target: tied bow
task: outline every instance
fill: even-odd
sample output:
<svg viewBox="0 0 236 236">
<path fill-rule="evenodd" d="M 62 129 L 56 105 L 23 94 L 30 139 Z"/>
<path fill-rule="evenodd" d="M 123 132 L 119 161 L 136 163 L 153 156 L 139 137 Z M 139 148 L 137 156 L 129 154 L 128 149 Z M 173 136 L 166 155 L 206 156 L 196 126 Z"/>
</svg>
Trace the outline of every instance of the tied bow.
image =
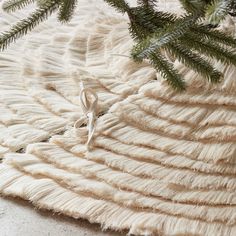
<svg viewBox="0 0 236 236">
<path fill-rule="evenodd" d="M 84 88 L 84 86 L 82 82 L 80 84 L 81 90 L 79 98 L 80 100 L 81 107 L 83 111 L 84 115 L 80 119 L 75 122 L 74 127 L 75 128 L 80 128 L 83 124 L 87 124 L 88 137 L 86 145 L 88 152 L 91 148 L 91 144 L 93 136 L 95 131 L 96 123 L 96 110 L 98 101 L 98 97 L 96 93 L 91 89 L 89 88 Z M 89 94 L 90 96 L 91 99 L 88 98 Z"/>
</svg>

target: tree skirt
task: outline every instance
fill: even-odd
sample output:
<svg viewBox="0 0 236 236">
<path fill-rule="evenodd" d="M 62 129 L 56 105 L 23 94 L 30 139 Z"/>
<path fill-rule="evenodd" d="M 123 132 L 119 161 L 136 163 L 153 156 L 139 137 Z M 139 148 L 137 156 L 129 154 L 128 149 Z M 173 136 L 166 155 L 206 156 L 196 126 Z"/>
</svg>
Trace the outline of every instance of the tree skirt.
<svg viewBox="0 0 236 236">
<path fill-rule="evenodd" d="M 50 210 L 76 218 L 83 218 L 100 224 L 105 229 L 109 228 L 117 231 L 126 230 L 131 234 L 140 235 L 187 235 L 232 236 L 236 235 L 236 93 L 235 68 L 215 63 L 216 67 L 224 72 L 225 78 L 219 87 L 210 85 L 197 74 L 176 61 L 175 65 L 183 74 L 189 86 L 186 93 L 179 94 L 170 89 L 150 65 L 146 63 L 136 64 L 127 56 L 133 43 L 129 35 L 126 17 L 119 15 L 101 1 L 80 1 L 80 8 L 70 24 L 61 26 L 54 16 L 29 35 L 0 55 L 1 64 L 0 95 L 0 142 L 0 152 L 2 160 L 0 167 L 0 193 L 4 196 L 13 196 L 28 200 L 37 207 Z M 80 85 L 81 81 L 98 95 L 97 120 L 91 150 L 86 149 L 87 134 L 86 127 L 74 128 L 73 124 L 84 115 L 79 102 Z M 27 14 L 28 10 L 8 16 L 4 12 L 1 20 L 2 28 L 7 27 L 14 21 Z M 173 0 L 158 3 L 164 8 L 173 6 Z M 233 27 L 227 24 L 226 28 Z"/>
</svg>

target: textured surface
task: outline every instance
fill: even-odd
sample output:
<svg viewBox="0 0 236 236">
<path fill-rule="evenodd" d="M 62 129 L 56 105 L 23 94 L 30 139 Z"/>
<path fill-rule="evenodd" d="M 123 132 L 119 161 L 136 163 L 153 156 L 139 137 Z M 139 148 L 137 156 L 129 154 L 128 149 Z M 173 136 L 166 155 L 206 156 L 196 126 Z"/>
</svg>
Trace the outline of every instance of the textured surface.
<svg viewBox="0 0 236 236">
<path fill-rule="evenodd" d="M 126 230 L 135 235 L 195 235 L 234 236 L 236 231 L 236 91 L 235 68 L 215 63 L 216 67 L 224 72 L 226 78 L 219 87 L 210 85 L 197 74 L 175 61 L 175 65 L 181 72 L 190 86 L 185 94 L 177 94 L 168 87 L 148 64 L 134 64 L 127 55 L 132 43 L 128 33 L 126 19 L 110 10 L 104 11 L 108 7 L 99 1 L 85 1 L 73 21 L 68 25 L 55 27 L 55 18 L 50 20 L 25 40 L 20 47 L 14 46 L 2 55 L 2 78 L 0 86 L 0 100 L 3 112 L 0 117 L 2 133 L 0 137 L 2 148 L 3 164 L 0 165 L 0 192 L 6 196 L 16 196 L 30 201 L 37 207 L 54 211 L 76 218 L 88 219 L 92 223 L 100 223 L 103 229 Z M 82 114 L 78 99 L 80 81 L 84 81 L 85 86 L 91 88 L 97 93 L 99 100 L 97 113 L 98 117 L 92 151 L 87 152 L 85 145 L 87 137 L 85 127 L 75 130 L 72 125 Z M 234 29 L 234 25 L 231 21 L 224 27 Z M 162 7 L 171 6 L 172 2 L 165 1 Z M 91 18 L 90 3 L 96 14 Z M 14 84 L 8 82 L 16 77 Z"/>
<path fill-rule="evenodd" d="M 53 214 L 52 212 L 35 210 L 30 205 L 23 201 L 12 199 L 11 200 L 1 199 L 0 204 L 0 236 L 31 236 L 32 234 L 35 236 L 95 236 L 120 236 L 125 234 L 120 234 L 110 231 L 102 232 L 99 226 L 95 224 L 91 224 L 86 221 L 80 220 L 75 220 L 72 218 L 66 217 L 62 215 Z"/>
</svg>

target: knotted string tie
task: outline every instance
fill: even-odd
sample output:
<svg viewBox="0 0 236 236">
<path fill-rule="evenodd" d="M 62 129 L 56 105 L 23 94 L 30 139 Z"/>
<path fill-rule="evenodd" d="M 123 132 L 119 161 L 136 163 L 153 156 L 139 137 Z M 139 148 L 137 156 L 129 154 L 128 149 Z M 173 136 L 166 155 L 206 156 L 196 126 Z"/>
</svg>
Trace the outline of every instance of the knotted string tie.
<svg viewBox="0 0 236 236">
<path fill-rule="evenodd" d="M 95 130 L 96 124 L 96 112 L 98 100 L 98 96 L 97 95 L 93 90 L 89 88 L 85 88 L 83 82 L 82 83 L 81 81 L 80 86 L 81 89 L 79 98 L 81 107 L 84 114 L 81 118 L 76 121 L 74 125 L 74 128 L 80 128 L 83 124 L 87 124 L 87 127 L 88 137 L 86 145 L 88 152 L 91 148 L 92 140 Z M 90 95 L 90 100 L 89 98 Z"/>
</svg>

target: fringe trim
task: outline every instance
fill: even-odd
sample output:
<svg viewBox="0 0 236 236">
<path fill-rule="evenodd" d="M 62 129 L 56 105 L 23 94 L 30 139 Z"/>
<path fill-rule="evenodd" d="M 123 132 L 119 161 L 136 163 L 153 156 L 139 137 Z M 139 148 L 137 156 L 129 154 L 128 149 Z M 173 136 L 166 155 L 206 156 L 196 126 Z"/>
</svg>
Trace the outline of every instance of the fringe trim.
<svg viewBox="0 0 236 236">
<path fill-rule="evenodd" d="M 236 219 L 232 213 L 235 210 L 233 206 L 227 207 L 222 207 L 196 206 L 165 201 L 162 199 L 147 197 L 134 192 L 123 191 L 115 188 L 103 182 L 93 179 L 89 179 L 81 175 L 71 173 L 55 167 L 49 164 L 41 162 L 41 160 L 31 155 L 21 155 L 9 155 L 5 161 L 5 163 L 13 166 L 17 169 L 31 175 L 36 176 L 46 177 L 58 182 L 59 184 L 68 188 L 79 194 L 83 194 L 106 200 L 115 202 L 126 207 L 137 208 L 147 211 L 155 211 L 170 215 L 181 216 L 190 219 L 196 219 L 211 222 L 226 223 L 229 225 L 235 224 Z"/>
<path fill-rule="evenodd" d="M 30 201 L 37 207 L 52 210 L 58 212 L 77 218 L 84 218 L 93 223 L 98 223 L 102 225 L 103 229 L 123 230 L 130 229 L 129 233 L 137 235 L 151 235 L 156 233 L 160 233 L 163 235 L 182 235 L 190 235 L 197 232 L 201 235 L 222 235 L 233 236 L 236 232 L 236 226 L 231 227 L 214 223 L 208 223 L 176 217 L 155 213 L 150 213 L 142 212 L 121 207 L 116 204 L 101 200 L 97 200 L 90 197 L 86 197 L 75 193 L 60 186 L 53 181 L 46 178 L 42 179 L 35 179 L 29 176 L 23 176 L 17 171 L 7 166 L 1 166 L 1 170 L 0 174 L 5 186 L 6 186 L 6 179 L 2 178 L 2 173 L 11 171 L 12 178 L 7 177 L 7 186 L 2 191 L 4 195 L 19 196 Z M 17 185 L 17 192 L 14 190 Z"/>
<path fill-rule="evenodd" d="M 101 128 L 97 131 L 99 135 L 101 134 L 107 136 L 109 136 L 122 142 L 127 144 L 134 145 L 149 147 L 157 149 L 174 155 L 183 155 L 188 157 L 194 159 L 210 163 L 226 163 L 236 164 L 236 159 L 235 161 L 236 153 L 236 143 L 203 143 L 172 138 L 171 137 L 167 137 L 141 130 L 140 128 L 134 127 L 130 125 L 111 114 L 107 114 L 100 120 Z M 109 122 L 113 118 L 114 124 L 110 129 L 106 122 L 107 118 Z M 98 123 L 98 127 L 100 126 Z"/>
<path fill-rule="evenodd" d="M 200 161 L 193 160 L 184 156 L 176 155 L 170 155 L 164 152 L 155 149 L 144 147 L 133 145 L 128 145 L 110 137 L 101 135 L 97 137 L 94 143 L 95 146 L 99 147 L 117 154 L 121 154 L 133 159 L 142 161 L 144 162 L 160 164 L 163 166 L 171 167 L 175 167 L 179 169 L 184 169 L 191 170 L 195 172 L 206 173 L 212 175 L 235 176 L 236 172 L 235 166 L 229 165 L 217 164 L 213 164 Z M 72 150 L 76 150 L 76 145 Z"/>
<path fill-rule="evenodd" d="M 83 155 L 84 149 L 81 149 L 80 158 L 62 149 L 50 144 L 38 144 L 28 146 L 27 153 L 31 153 L 34 154 L 44 161 L 51 163 L 59 167 L 75 173 L 79 173 L 91 178 L 95 177 L 108 183 L 116 187 L 131 191 L 135 191 L 147 195 L 161 197 L 168 199 L 175 199 L 175 201 L 191 203 L 198 202 L 198 204 L 216 205 L 220 204 L 224 205 L 229 204 L 234 205 L 234 192 L 230 192 L 210 189 L 206 190 L 190 189 L 183 186 L 163 182 L 157 179 L 146 179 L 134 176 L 127 173 L 114 170 L 102 164 L 96 163 L 92 161 L 84 159 Z"/>
<path fill-rule="evenodd" d="M 162 99 L 165 101 L 178 103 L 182 104 L 197 105 L 212 105 L 219 108 L 221 106 L 225 106 L 231 108 L 231 107 L 235 107 L 236 105 L 235 95 L 231 95 L 223 94 L 219 92 L 215 91 L 214 92 L 204 91 L 203 90 L 201 94 L 197 93 L 193 93 L 187 92 L 182 94 L 178 94 L 173 91 L 172 89 L 167 86 L 163 86 L 158 82 L 152 82 L 154 83 L 149 83 L 141 87 L 139 91 L 140 92 L 145 94 L 145 96 L 156 99 Z"/>
</svg>

